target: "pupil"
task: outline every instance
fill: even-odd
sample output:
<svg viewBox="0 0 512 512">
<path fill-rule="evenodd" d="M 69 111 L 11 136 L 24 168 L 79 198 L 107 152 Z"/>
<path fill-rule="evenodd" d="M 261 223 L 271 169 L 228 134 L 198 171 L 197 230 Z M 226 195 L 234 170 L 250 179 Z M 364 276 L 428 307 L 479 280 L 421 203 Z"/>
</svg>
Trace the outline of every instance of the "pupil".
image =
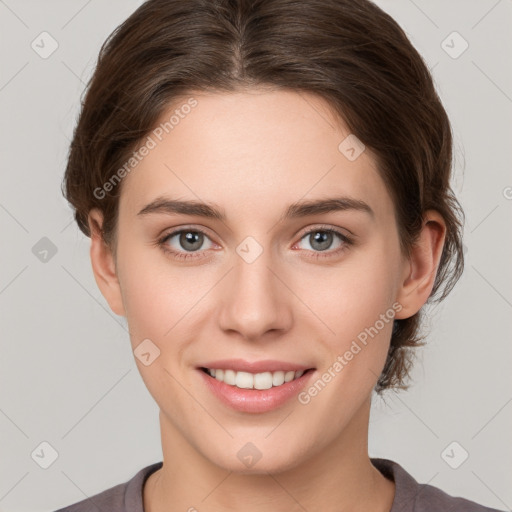
<svg viewBox="0 0 512 512">
<path fill-rule="evenodd" d="M 332 233 L 330 233 L 323 231 L 319 231 L 314 234 L 313 238 L 315 243 L 319 242 L 319 246 L 316 247 L 316 249 L 321 251 L 327 249 L 331 244 Z M 314 244 L 312 243 L 312 247 L 315 248 Z"/>
<path fill-rule="evenodd" d="M 201 247 L 202 243 L 202 234 L 197 232 L 186 232 L 181 235 L 180 239 L 180 243 L 183 247 L 193 251 L 197 250 Z M 187 244 L 197 245 L 194 247 L 187 247 L 186 243 Z"/>
</svg>

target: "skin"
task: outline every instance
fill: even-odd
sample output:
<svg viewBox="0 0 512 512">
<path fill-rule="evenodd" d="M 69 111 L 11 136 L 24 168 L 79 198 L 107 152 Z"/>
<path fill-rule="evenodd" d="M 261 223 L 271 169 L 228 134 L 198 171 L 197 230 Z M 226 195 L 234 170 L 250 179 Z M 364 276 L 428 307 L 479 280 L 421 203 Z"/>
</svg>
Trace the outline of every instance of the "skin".
<svg viewBox="0 0 512 512">
<path fill-rule="evenodd" d="M 386 360 L 393 322 L 389 322 L 306 406 L 293 399 L 273 411 L 258 414 L 238 412 L 221 403 L 206 387 L 195 366 L 202 361 L 237 357 L 248 360 L 276 359 L 314 366 L 313 382 L 347 350 L 357 336 L 397 302 L 402 306 L 395 319 L 414 315 L 430 296 L 445 237 L 445 222 L 436 211 L 426 211 L 423 230 L 409 258 L 401 254 L 393 203 L 368 148 L 352 162 L 337 147 L 350 132 L 344 123 L 334 117 L 327 103 L 315 95 L 280 90 L 252 89 L 234 93 L 193 93 L 199 104 L 123 179 L 115 255 L 100 237 L 101 211 L 90 210 L 92 266 L 97 284 L 114 312 L 127 318 L 133 350 L 148 337 L 160 349 L 160 356 L 147 366 L 135 359 L 146 386 L 158 404 L 164 465 L 147 480 L 143 493 L 145 511 L 154 512 L 195 509 L 199 511 L 262 510 L 390 511 L 396 487 L 371 464 L 368 453 L 368 427 L 372 392 Z M 335 211 L 282 222 L 278 219 L 292 202 L 344 195 L 370 204 L 375 216 L 357 210 Z M 227 221 L 180 214 L 136 215 L 144 206 L 160 196 L 215 203 L 226 211 Z M 204 229 L 208 234 L 198 252 L 180 244 L 179 235 L 167 241 L 167 248 L 200 256 L 184 261 L 175 259 L 154 242 L 179 227 Z M 355 242 L 334 254 L 343 243 L 335 234 L 330 247 L 322 252 L 307 231 L 326 227 L 355 235 Z M 262 246 L 263 253 L 249 265 L 235 250 L 250 235 Z M 261 451 L 261 459 L 249 469 L 238 459 L 237 452 L 249 441 Z M 183 100 L 161 116 L 164 121 Z M 329 257 L 315 260 L 314 255 L 331 253 Z"/>
</svg>

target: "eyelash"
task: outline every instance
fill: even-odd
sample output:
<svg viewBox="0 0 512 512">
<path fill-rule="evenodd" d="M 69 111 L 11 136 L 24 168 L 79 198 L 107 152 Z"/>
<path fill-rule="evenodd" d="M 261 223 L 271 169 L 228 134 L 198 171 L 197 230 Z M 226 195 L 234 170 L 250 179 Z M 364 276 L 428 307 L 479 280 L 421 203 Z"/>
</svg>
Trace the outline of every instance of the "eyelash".
<svg viewBox="0 0 512 512">
<path fill-rule="evenodd" d="M 335 257 L 345 250 L 353 244 L 353 240 L 348 236 L 335 229 L 321 226 L 323 227 L 317 227 L 302 234 L 299 240 L 300 241 L 310 234 L 318 232 L 328 233 L 332 233 L 338 236 L 344 244 L 340 247 L 332 251 L 312 251 L 316 254 L 312 258 L 317 260 L 327 258 Z M 209 238 L 208 234 L 200 228 L 182 228 L 167 234 L 157 241 L 157 245 L 160 246 L 165 253 L 175 259 L 180 260 L 187 260 L 199 258 L 203 256 L 196 256 L 195 253 L 199 253 L 203 251 L 195 251 L 194 253 L 180 252 L 169 249 L 167 243 L 169 239 L 178 234 L 185 232 L 200 233 Z"/>
</svg>

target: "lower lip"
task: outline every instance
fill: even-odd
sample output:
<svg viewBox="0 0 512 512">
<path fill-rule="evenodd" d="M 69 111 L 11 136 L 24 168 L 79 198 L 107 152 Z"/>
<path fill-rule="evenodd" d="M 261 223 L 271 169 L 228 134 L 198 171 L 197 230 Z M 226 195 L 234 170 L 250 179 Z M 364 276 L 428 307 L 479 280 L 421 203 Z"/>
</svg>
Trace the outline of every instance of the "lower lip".
<svg viewBox="0 0 512 512">
<path fill-rule="evenodd" d="M 298 394 L 313 374 L 315 370 L 309 370 L 299 378 L 279 386 L 264 390 L 247 389 L 243 389 L 226 384 L 212 377 L 201 369 L 198 369 L 206 385 L 223 403 L 236 410 L 249 413 L 264 413 L 276 409 Z"/>
</svg>

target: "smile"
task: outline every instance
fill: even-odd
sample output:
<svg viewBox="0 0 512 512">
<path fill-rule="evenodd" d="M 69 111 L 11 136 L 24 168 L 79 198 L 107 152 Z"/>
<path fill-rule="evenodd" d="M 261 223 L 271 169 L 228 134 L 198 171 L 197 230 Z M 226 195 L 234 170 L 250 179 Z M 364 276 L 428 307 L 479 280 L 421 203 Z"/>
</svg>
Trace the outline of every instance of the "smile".
<svg viewBox="0 0 512 512">
<path fill-rule="evenodd" d="M 292 402 L 292 399 L 300 393 L 310 380 L 314 378 L 317 373 L 316 368 L 303 364 L 274 360 L 248 361 L 241 359 L 225 359 L 213 361 L 203 361 L 195 368 L 207 391 L 225 406 L 243 413 L 266 413 Z"/>
<path fill-rule="evenodd" d="M 265 390 L 274 387 L 278 387 L 284 384 L 300 378 L 305 372 L 304 370 L 294 371 L 288 371 L 280 370 L 272 372 L 268 371 L 260 373 L 253 373 L 242 371 L 236 371 L 229 369 L 222 369 L 202 368 L 202 370 L 217 380 L 226 384 L 232 386 L 242 389 L 248 389 Z"/>
</svg>

